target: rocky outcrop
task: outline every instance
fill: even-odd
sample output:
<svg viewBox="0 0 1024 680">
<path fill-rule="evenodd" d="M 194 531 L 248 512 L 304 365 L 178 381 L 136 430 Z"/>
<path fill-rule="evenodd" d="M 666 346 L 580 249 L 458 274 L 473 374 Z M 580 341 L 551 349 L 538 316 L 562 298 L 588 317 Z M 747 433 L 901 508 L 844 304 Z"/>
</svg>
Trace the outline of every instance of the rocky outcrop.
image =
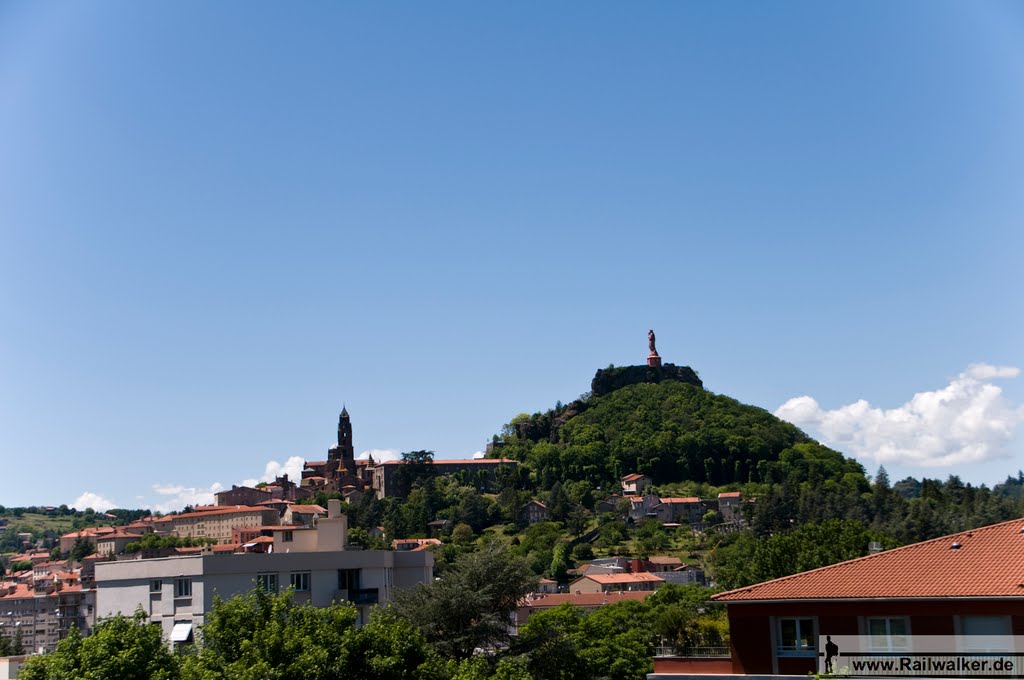
<svg viewBox="0 0 1024 680">
<path fill-rule="evenodd" d="M 702 382 L 693 369 L 687 366 L 677 366 L 673 364 L 665 364 L 661 366 L 639 366 L 611 367 L 597 371 L 591 385 L 591 392 L 594 397 L 601 396 L 630 385 L 644 383 L 658 383 L 666 381 L 684 382 L 702 388 Z"/>
</svg>

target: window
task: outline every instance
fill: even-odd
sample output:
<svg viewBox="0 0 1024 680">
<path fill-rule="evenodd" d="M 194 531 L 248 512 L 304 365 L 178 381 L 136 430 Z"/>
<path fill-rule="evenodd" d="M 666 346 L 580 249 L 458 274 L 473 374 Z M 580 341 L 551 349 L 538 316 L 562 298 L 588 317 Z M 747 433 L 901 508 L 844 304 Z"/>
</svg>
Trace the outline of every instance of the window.
<svg viewBox="0 0 1024 680">
<path fill-rule="evenodd" d="M 150 593 L 158 593 L 162 592 L 162 579 L 151 579 L 150 582 Z"/>
<path fill-rule="evenodd" d="M 310 572 L 293 572 L 291 575 L 291 586 L 298 592 L 305 592 L 310 590 Z"/>
<path fill-rule="evenodd" d="M 908 651 L 907 637 L 909 630 L 909 623 L 907 617 L 871 617 L 866 619 L 865 624 L 866 633 L 868 637 L 870 649 L 874 651 Z"/>
<path fill-rule="evenodd" d="M 1012 649 L 1010 616 L 959 616 L 958 621 L 958 632 L 962 636 L 960 644 L 962 650 L 972 652 L 997 652 L 1008 651 Z"/>
<path fill-rule="evenodd" d="M 269 573 L 267 574 L 258 574 L 256 581 L 259 589 L 266 593 L 276 593 L 278 590 L 278 575 L 275 573 Z"/>
<path fill-rule="evenodd" d="M 187 577 L 182 578 L 176 578 L 174 584 L 175 588 L 174 593 L 174 598 L 190 598 L 192 595 L 192 579 Z"/>
<path fill-rule="evenodd" d="M 780 618 L 778 622 L 777 656 L 817 656 L 817 643 L 814 618 Z"/>
<path fill-rule="evenodd" d="M 338 589 L 352 591 L 360 589 L 360 569 L 340 569 L 338 572 Z"/>
<path fill-rule="evenodd" d="M 282 532 L 282 542 L 293 542 L 293 531 L 287 530 Z"/>
</svg>

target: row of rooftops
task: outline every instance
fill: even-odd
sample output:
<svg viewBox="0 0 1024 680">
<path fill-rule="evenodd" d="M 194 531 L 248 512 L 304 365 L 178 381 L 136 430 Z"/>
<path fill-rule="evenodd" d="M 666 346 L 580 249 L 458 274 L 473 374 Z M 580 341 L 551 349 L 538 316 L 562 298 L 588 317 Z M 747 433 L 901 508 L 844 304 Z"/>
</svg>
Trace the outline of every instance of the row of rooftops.
<svg viewBox="0 0 1024 680">
<path fill-rule="evenodd" d="M 231 506 L 209 505 L 194 506 L 193 511 L 157 517 L 151 516 L 122 527 L 91 527 L 64 534 L 61 538 L 68 539 L 87 538 L 93 541 L 116 535 L 130 536 L 135 535 L 140 536 L 153 528 L 154 524 L 172 522 L 176 520 L 264 511 L 269 508 L 274 509 L 283 504 L 286 509 L 290 507 L 293 514 L 326 515 L 326 510 L 319 505 L 311 504 L 302 504 L 273 500 L 260 503 L 254 506 L 238 505 Z"/>
<path fill-rule="evenodd" d="M 33 568 L 8 574 L 4 580 L 0 580 L 0 603 L 16 599 L 40 597 L 52 597 L 62 592 L 82 591 L 83 567 L 74 565 L 70 560 L 60 561 L 44 560 L 38 559 L 42 550 L 25 555 L 16 555 L 15 558 L 27 558 L 18 561 L 33 560 Z M 47 558 L 50 553 L 44 553 Z"/>
</svg>

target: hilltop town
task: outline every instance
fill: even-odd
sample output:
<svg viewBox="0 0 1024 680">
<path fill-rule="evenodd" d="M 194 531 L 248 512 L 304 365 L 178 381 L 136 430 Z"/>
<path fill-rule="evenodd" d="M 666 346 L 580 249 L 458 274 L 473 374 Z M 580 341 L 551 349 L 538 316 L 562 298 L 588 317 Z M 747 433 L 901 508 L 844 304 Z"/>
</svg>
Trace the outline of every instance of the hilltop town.
<svg viewBox="0 0 1024 680">
<path fill-rule="evenodd" d="M 215 493 L 215 503 L 163 515 L 118 509 L 105 513 L 51 507 L 7 510 L 0 518 L 4 550 L 0 591 L 0 652 L 48 653 L 70 636 L 89 636 L 105 618 L 138 612 L 159 628 L 170 649 L 195 646 L 220 600 L 258 592 L 328 609 L 342 602 L 355 611 L 355 625 L 369 624 L 374 608 L 458 574 L 468 558 L 496 548 L 527 570 L 529 586 L 518 594 L 505 622 L 512 639 L 565 604 L 582 612 L 615 611 L 631 602 L 647 607 L 684 607 L 685 626 L 649 633 L 667 656 L 700 647 L 705 655 L 729 656 L 730 626 L 723 605 L 743 597 L 712 600 L 714 593 L 796 573 L 1019 515 L 1024 477 L 991 490 L 950 481 L 905 479 L 891 485 L 883 468 L 870 482 L 859 465 L 764 411 L 708 391 L 692 368 L 663 364 L 652 341 L 646 365 L 597 370 L 589 394 L 544 412 L 515 416 L 487 446 L 486 457 L 458 460 L 438 458 L 430 451 L 409 451 L 399 460 L 356 459 L 353 419 L 346 407 L 339 414 L 336 441 L 320 459 L 306 459 L 299 480 L 285 475 L 254 486 L 235 486 Z M 837 534 L 844 538 L 824 554 L 819 548 Z"/>
</svg>

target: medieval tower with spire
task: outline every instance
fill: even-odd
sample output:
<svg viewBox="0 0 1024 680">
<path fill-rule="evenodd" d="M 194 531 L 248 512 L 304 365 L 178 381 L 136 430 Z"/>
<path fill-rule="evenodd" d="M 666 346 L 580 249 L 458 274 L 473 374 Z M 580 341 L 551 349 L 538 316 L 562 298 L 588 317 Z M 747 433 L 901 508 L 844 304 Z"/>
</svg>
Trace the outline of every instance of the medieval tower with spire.
<svg viewBox="0 0 1024 680">
<path fill-rule="evenodd" d="M 327 461 L 305 461 L 304 468 L 302 473 L 303 487 L 314 493 L 318 491 L 342 492 L 347 488 L 361 490 L 365 485 L 367 463 L 372 465 L 372 460 L 356 462 L 354 450 L 351 420 L 347 409 L 344 405 L 338 420 L 337 443 L 328 448 Z"/>
<path fill-rule="evenodd" d="M 337 436 L 337 445 L 331 447 L 328 452 L 328 460 L 337 462 L 337 470 L 344 469 L 347 474 L 355 474 L 356 469 L 352 433 L 352 427 L 350 417 L 344 405 L 339 418 Z"/>
</svg>

